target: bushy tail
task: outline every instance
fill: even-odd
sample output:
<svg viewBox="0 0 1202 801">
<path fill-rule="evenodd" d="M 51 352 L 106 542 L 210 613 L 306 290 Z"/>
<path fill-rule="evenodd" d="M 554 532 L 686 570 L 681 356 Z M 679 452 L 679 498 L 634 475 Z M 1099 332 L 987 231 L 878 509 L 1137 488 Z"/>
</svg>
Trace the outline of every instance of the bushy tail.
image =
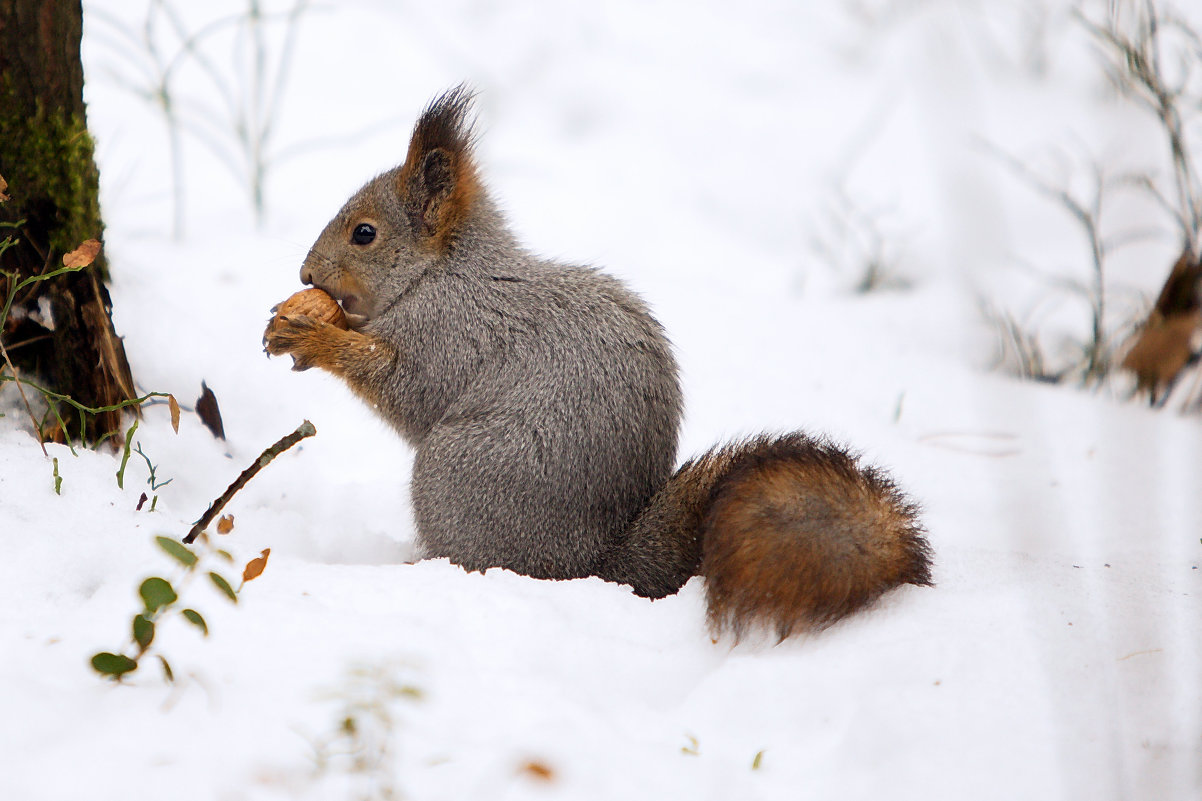
<svg viewBox="0 0 1202 801">
<path fill-rule="evenodd" d="M 737 636 L 758 625 L 774 630 L 782 639 L 794 632 L 817 630 L 871 604 L 886 591 L 903 584 L 931 585 L 930 552 L 916 508 L 881 470 L 859 466 L 857 458 L 830 442 L 794 433 L 778 437 L 759 437 L 716 448 L 681 467 L 629 529 L 622 543 L 608 555 L 596 573 L 607 579 L 632 585 L 642 596 L 661 597 L 674 592 L 697 572 L 705 577 L 709 621 L 715 632 L 730 630 Z"/>
</svg>

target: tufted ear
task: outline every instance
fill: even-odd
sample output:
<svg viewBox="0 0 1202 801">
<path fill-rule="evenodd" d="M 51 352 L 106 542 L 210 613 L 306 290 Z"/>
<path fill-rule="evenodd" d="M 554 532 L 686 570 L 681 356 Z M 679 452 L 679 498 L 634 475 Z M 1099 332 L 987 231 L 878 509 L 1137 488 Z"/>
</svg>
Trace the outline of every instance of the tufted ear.
<svg viewBox="0 0 1202 801">
<path fill-rule="evenodd" d="M 406 159 L 398 173 L 398 190 L 418 237 L 444 249 L 454 237 L 478 196 L 480 189 L 472 154 L 473 135 L 468 117 L 474 95 L 462 84 L 438 97 L 423 111 L 414 128 Z"/>
</svg>

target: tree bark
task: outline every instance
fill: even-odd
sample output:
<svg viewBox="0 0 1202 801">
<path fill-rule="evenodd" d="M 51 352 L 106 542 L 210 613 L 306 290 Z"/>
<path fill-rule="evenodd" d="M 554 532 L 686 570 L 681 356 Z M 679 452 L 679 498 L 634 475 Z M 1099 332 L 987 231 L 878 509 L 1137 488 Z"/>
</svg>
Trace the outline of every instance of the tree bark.
<svg viewBox="0 0 1202 801">
<path fill-rule="evenodd" d="M 102 239 L 98 178 L 83 102 L 83 73 L 81 57 L 82 11 L 81 0 L 0 0 L 0 175 L 7 179 L 11 200 L 0 205 L 0 220 L 24 221 L 16 233 L 19 243 L 5 252 L 3 269 L 15 277 L 0 277 L 0 297 L 7 297 L 10 283 L 60 267 L 62 257 L 88 238 Z M 56 390 L 89 407 L 108 406 L 135 397 L 134 384 L 121 339 L 116 335 L 111 318 L 111 301 L 105 284 L 107 269 L 103 252 L 90 268 L 30 285 L 16 298 L 9 319 L 3 321 L 3 340 L 16 367 L 24 374 L 35 375 Z M 83 437 L 89 441 L 120 430 L 123 415 L 117 411 L 90 416 Z"/>
</svg>

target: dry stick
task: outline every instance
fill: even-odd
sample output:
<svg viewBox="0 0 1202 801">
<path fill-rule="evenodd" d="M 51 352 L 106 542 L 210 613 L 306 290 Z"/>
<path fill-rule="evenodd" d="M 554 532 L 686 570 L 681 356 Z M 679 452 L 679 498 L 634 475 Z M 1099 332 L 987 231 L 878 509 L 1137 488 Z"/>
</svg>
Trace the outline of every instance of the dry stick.
<svg viewBox="0 0 1202 801">
<path fill-rule="evenodd" d="M 257 459 L 246 469 L 237 478 L 218 499 L 216 499 L 183 539 L 183 543 L 190 544 L 195 540 L 222 510 L 234 496 L 239 491 L 262 469 L 276 457 L 303 439 L 314 435 L 316 431 L 312 423 L 306 419 L 294 432 L 282 438 L 273 445 L 263 451 Z"/>
</svg>

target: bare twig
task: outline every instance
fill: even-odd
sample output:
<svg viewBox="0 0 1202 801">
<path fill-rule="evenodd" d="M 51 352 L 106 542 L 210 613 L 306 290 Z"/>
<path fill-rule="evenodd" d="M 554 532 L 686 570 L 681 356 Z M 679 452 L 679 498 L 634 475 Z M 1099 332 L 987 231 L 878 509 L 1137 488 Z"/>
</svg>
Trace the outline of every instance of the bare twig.
<svg viewBox="0 0 1202 801">
<path fill-rule="evenodd" d="M 1037 192 L 1061 206 L 1079 223 L 1086 237 L 1091 255 L 1093 284 L 1088 294 L 1091 310 L 1091 341 L 1086 350 L 1085 380 L 1100 378 L 1108 368 L 1105 357 L 1104 340 L 1105 305 L 1104 268 L 1107 246 L 1100 232 L 1099 221 L 1101 216 L 1104 181 L 1101 168 L 1095 163 L 1093 167 L 1094 191 L 1092 200 L 1087 206 L 1067 190 L 1051 183 L 1013 155 L 985 140 L 980 140 L 982 146 Z"/>
<path fill-rule="evenodd" d="M 215 500 L 183 539 L 186 544 L 192 543 L 224 508 L 237 492 L 241 490 L 255 475 L 276 457 L 303 439 L 314 435 L 317 431 L 310 421 L 305 420 L 296 430 L 263 451 L 257 459 L 239 475 L 220 497 Z"/>
<path fill-rule="evenodd" d="M 1202 203 L 1199 199 L 1199 185 L 1186 137 L 1182 103 L 1191 101 L 1185 94 L 1185 82 L 1176 87 L 1169 86 L 1164 76 L 1160 33 L 1165 24 L 1183 33 L 1197 51 L 1202 49 L 1197 34 L 1185 24 L 1175 21 L 1163 22 L 1153 0 L 1145 0 L 1133 35 L 1120 30 L 1116 14 L 1111 13 L 1105 25 L 1092 21 L 1079 10 L 1074 10 L 1075 17 L 1109 55 L 1110 59 L 1105 66 L 1116 87 L 1148 108 L 1158 119 L 1167 136 L 1173 168 L 1178 210 L 1173 215 L 1191 252 L 1197 253 L 1202 222 Z"/>
<path fill-rule="evenodd" d="M 982 304 L 982 313 L 985 318 L 993 323 L 999 334 L 998 352 L 995 366 L 1008 367 L 1019 377 L 1030 380 L 1053 383 L 1058 383 L 1063 377 L 1063 372 L 1049 372 L 1046 366 L 1042 348 L 1036 335 L 1028 332 L 1027 328 L 1006 311 L 997 309 L 987 304 Z"/>
<path fill-rule="evenodd" d="M 247 0 L 245 12 L 221 16 L 192 31 L 171 0 L 150 0 L 139 36 L 117 17 L 99 10 L 96 17 L 113 31 L 102 38 L 127 66 L 114 70 L 117 83 L 153 105 L 161 112 L 166 128 L 173 186 L 173 235 L 181 239 L 184 228 L 184 135 L 189 135 L 212 152 L 239 183 L 247 188 L 258 223 L 263 221 L 266 179 L 274 162 L 270 153 L 278 110 L 281 105 L 302 17 L 311 7 L 311 0 L 295 0 L 287 12 L 265 13 L 259 0 Z M 174 88 L 177 71 L 186 65 L 194 66 L 211 84 L 215 103 L 178 101 Z M 208 53 L 211 39 L 232 31 L 236 50 L 249 60 L 234 66 L 248 71 L 247 80 L 229 80 L 229 67 Z M 284 25 L 284 38 L 278 54 L 268 48 L 267 29 L 277 24 Z M 166 53 L 159 45 L 165 35 L 173 39 Z"/>
<path fill-rule="evenodd" d="M 1149 175 L 1140 173 L 1124 174 L 1114 179 L 1115 183 L 1121 185 L 1129 185 L 1141 191 L 1147 192 L 1173 221 L 1183 234 L 1190 229 L 1190 223 L 1180 208 L 1164 194 Z"/>
</svg>

